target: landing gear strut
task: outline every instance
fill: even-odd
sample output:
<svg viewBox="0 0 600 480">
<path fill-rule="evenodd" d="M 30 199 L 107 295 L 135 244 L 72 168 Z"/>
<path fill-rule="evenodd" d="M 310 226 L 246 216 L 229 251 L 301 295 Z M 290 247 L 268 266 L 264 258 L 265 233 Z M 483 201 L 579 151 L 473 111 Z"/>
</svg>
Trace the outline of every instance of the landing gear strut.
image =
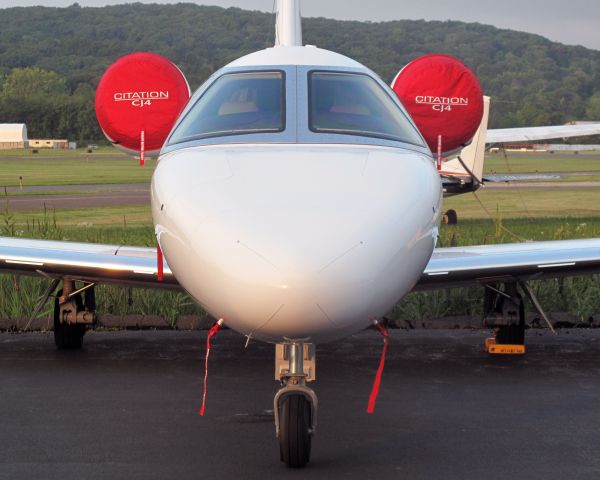
<svg viewBox="0 0 600 480">
<path fill-rule="evenodd" d="M 282 387 L 274 397 L 274 410 L 276 433 L 280 448 L 280 458 L 289 468 L 302 468 L 310 461 L 311 439 L 315 432 L 317 420 L 317 397 L 313 390 L 307 387 L 306 383 L 315 379 L 315 362 L 314 345 L 295 340 L 287 343 L 276 345 L 276 379 L 281 381 Z"/>
<path fill-rule="evenodd" d="M 93 325 L 95 321 L 95 303 L 94 284 L 87 284 L 81 288 L 76 289 L 74 280 L 66 278 L 63 281 L 63 288 L 58 293 L 55 300 L 54 309 L 54 333 L 55 343 L 58 349 L 67 350 L 80 349 L 82 345 L 82 339 L 88 325 Z"/>
</svg>

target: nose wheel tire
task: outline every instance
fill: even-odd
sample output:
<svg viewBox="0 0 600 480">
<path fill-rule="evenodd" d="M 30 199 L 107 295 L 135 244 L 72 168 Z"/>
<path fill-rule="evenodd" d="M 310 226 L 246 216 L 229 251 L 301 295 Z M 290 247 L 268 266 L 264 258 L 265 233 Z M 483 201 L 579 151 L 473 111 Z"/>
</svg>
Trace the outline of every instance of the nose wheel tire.
<svg viewBox="0 0 600 480">
<path fill-rule="evenodd" d="M 281 402 L 280 413 L 280 421 L 279 440 L 281 461 L 291 468 L 302 468 L 310 461 L 311 439 L 311 407 L 309 401 L 302 395 L 294 394 L 283 398 Z"/>
</svg>

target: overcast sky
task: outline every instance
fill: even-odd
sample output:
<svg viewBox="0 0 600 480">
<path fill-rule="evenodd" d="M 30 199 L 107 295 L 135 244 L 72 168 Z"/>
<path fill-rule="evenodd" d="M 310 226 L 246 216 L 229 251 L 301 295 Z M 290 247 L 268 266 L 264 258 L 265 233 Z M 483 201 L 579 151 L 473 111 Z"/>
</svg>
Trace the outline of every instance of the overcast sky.
<svg viewBox="0 0 600 480">
<path fill-rule="evenodd" d="M 401 19 L 452 20 L 472 21 L 540 34 L 553 40 L 572 45 L 581 45 L 600 50 L 600 0 L 402 0 L 302 0 L 302 12 L 304 16 L 319 16 L 342 19 L 379 21 Z M 200 0 L 193 3 L 227 7 L 232 6 L 248 9 L 272 11 L 274 0 Z M 0 7 L 42 5 L 49 6 L 69 6 L 75 0 L 0 0 Z M 99 6 L 129 2 L 114 0 L 78 0 L 81 6 Z M 140 0 L 144 3 L 178 3 L 175 1 L 154 1 Z"/>
</svg>

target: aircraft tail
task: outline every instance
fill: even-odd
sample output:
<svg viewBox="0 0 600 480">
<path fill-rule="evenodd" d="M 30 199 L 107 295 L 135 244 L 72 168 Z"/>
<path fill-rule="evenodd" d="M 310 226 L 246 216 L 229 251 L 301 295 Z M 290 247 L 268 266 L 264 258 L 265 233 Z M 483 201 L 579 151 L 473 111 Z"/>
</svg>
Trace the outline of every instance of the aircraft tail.
<svg viewBox="0 0 600 480">
<path fill-rule="evenodd" d="M 486 137 L 489 115 L 490 97 L 484 95 L 484 110 L 481 123 L 470 144 L 462 149 L 457 157 L 444 163 L 442 170 L 444 174 L 451 176 L 474 176 L 477 183 L 481 184 L 483 174 Z"/>
<path fill-rule="evenodd" d="M 275 42 L 275 46 L 302 46 L 302 32 L 300 6 L 300 0 L 278 0 L 277 5 L 276 35 Z"/>
</svg>

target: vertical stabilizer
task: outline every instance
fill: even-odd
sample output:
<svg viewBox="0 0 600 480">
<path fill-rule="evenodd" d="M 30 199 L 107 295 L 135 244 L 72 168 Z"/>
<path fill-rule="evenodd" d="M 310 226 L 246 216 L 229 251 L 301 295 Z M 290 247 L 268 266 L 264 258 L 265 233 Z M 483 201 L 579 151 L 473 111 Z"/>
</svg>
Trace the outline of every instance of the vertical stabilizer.
<svg viewBox="0 0 600 480">
<path fill-rule="evenodd" d="M 456 157 L 444 163 L 442 170 L 446 175 L 468 176 L 472 173 L 476 181 L 479 185 L 482 180 L 487 130 L 489 115 L 490 97 L 484 96 L 484 101 L 483 105 L 484 109 L 482 120 L 480 125 L 473 138 L 471 143 L 466 147 L 462 149 L 458 155 L 462 161 L 462 164 Z M 467 167 L 469 171 L 464 168 Z"/>
<path fill-rule="evenodd" d="M 278 0 L 277 7 L 276 35 L 275 42 L 275 46 L 302 46 L 302 33 L 300 7 L 300 0 Z"/>
<path fill-rule="evenodd" d="M 470 145 L 469 145 L 462 150 L 460 155 L 462 160 L 479 182 L 481 182 L 483 174 L 486 139 L 486 137 L 489 115 L 490 97 L 484 96 L 484 112 L 480 126 L 475 135 Z"/>
</svg>

